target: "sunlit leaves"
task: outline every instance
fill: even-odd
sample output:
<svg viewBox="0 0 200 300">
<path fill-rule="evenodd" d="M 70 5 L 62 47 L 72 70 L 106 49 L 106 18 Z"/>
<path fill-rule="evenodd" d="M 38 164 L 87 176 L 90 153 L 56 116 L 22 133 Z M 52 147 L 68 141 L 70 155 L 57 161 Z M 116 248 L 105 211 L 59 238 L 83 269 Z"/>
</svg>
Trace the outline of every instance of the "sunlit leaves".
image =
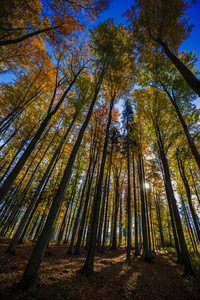
<svg viewBox="0 0 200 300">
<path fill-rule="evenodd" d="M 178 46 L 187 38 L 191 30 L 192 26 L 188 24 L 188 17 L 186 12 L 187 8 L 195 1 L 171 0 L 166 0 L 156 1 L 145 0 L 139 1 L 135 1 L 136 4 L 131 9 L 127 10 L 126 15 L 131 23 L 131 27 L 133 31 L 138 43 L 142 45 L 145 49 L 156 46 L 155 42 L 161 40 L 169 45 L 173 50 L 177 50 Z"/>
</svg>

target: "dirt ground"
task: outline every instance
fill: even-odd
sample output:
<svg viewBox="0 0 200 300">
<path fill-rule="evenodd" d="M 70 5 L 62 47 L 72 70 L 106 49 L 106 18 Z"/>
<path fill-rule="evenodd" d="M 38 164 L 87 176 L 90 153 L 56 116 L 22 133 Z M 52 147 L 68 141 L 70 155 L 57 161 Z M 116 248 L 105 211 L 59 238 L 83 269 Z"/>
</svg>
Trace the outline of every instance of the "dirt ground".
<svg viewBox="0 0 200 300">
<path fill-rule="evenodd" d="M 162 251 L 154 253 L 155 264 L 149 264 L 144 262 L 141 256 L 137 257 L 132 256 L 132 262 L 131 266 L 127 266 L 125 262 L 126 254 L 126 247 L 121 247 L 117 250 L 107 250 L 105 254 L 97 253 L 95 260 L 95 276 L 90 278 L 80 275 L 76 271 L 80 269 L 85 260 L 86 250 L 82 250 L 82 255 L 78 257 L 66 255 L 67 247 L 64 245 L 57 246 L 52 244 L 46 251 L 40 268 L 39 275 L 40 280 L 35 295 L 30 296 L 17 291 L 15 287 L 16 283 L 20 280 L 31 253 L 34 245 L 26 244 L 17 246 L 16 256 L 3 254 L 8 245 L 4 240 L 0 245 L 0 299 L 17 299 L 21 300 L 25 299 L 48 300 L 65 300 L 63 299 L 75 300 L 88 299 L 86 300 L 139 299 L 167 299 L 171 300 L 176 299 L 200 299 L 200 292 L 197 287 L 197 278 L 182 278 L 183 268 L 175 263 L 172 255 Z"/>
</svg>

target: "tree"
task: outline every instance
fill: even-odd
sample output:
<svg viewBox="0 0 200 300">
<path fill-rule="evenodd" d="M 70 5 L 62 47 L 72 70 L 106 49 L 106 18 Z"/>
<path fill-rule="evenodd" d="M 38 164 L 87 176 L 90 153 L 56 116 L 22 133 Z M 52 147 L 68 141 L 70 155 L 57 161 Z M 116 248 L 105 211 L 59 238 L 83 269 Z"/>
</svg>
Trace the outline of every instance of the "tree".
<svg viewBox="0 0 200 300">
<path fill-rule="evenodd" d="M 56 100 L 56 95 L 58 91 L 60 86 L 66 80 L 65 75 L 61 78 L 59 80 L 59 75 L 58 71 L 59 61 L 58 63 L 54 91 L 47 110 L 46 114 L 37 131 L 27 147 L 15 166 L 2 185 L 0 189 L 0 201 L 3 201 L 3 199 L 12 185 L 17 176 L 26 162 L 30 155 L 34 149 L 34 148 L 48 124 L 52 117 L 56 114 L 60 107 L 63 103 L 67 95 L 75 83 L 76 80 L 79 75 L 83 70 L 85 67 L 85 63 L 82 63 L 84 64 L 80 66 L 78 64 L 78 69 L 75 74 L 73 70 L 72 73 L 72 77 L 69 82 L 68 86 L 64 90 L 64 91 L 55 105 L 54 104 Z"/>
<path fill-rule="evenodd" d="M 101 164 L 98 182 L 93 204 L 89 245 L 88 254 L 84 266 L 79 271 L 80 273 L 88 275 L 93 275 L 94 271 L 93 270 L 94 259 L 96 247 L 97 229 L 98 229 L 99 213 L 101 201 L 101 197 L 103 180 L 107 149 L 109 137 L 109 132 L 111 123 L 113 104 L 120 95 L 121 92 L 125 92 L 131 87 L 125 84 L 129 81 L 121 80 L 125 72 L 131 73 L 129 68 L 131 63 L 131 61 L 128 55 L 129 51 L 129 48 L 126 42 L 126 31 L 123 25 L 115 26 L 111 18 L 107 22 L 101 23 L 95 28 L 93 32 L 90 32 L 92 38 L 91 41 L 93 54 L 97 57 L 97 62 L 99 65 L 106 64 L 106 72 L 104 80 L 106 100 L 107 98 L 110 102 L 110 106 L 103 151 Z"/>
<path fill-rule="evenodd" d="M 127 218 L 127 255 L 126 260 L 129 265 L 131 264 L 130 249 L 131 251 L 131 194 L 130 175 L 130 137 L 131 125 L 133 122 L 133 110 L 131 105 L 128 99 L 127 98 L 124 105 L 124 109 L 122 113 L 123 119 L 123 123 L 126 134 L 125 140 L 125 144 L 127 155 Z"/>
<path fill-rule="evenodd" d="M 133 32 L 133 37 L 138 45 L 138 50 L 144 52 L 147 59 L 150 50 L 155 52 L 159 44 L 167 56 L 174 64 L 191 88 L 200 96 L 200 81 L 181 61 L 173 52 L 177 52 L 178 48 L 183 41 L 189 36 L 192 26 L 188 24 L 188 19 L 186 15 L 186 11 L 194 1 L 174 0 L 151 1 L 149 0 L 136 0 L 135 5 L 125 12 L 130 22 L 131 29 Z M 169 48 L 170 46 L 172 52 Z"/>
<path fill-rule="evenodd" d="M 73 148 L 67 164 L 62 178 L 58 189 L 55 196 L 43 230 L 34 249 L 21 280 L 20 279 L 19 286 L 21 289 L 30 291 L 34 290 L 37 284 L 37 274 L 43 255 L 48 243 L 51 236 L 53 225 L 61 204 L 65 194 L 65 190 L 71 176 L 72 168 L 84 134 L 86 128 L 89 122 L 93 109 L 95 103 L 97 99 L 98 95 L 102 82 L 105 71 L 103 67 L 97 79 L 97 81 L 95 86 L 93 99 L 92 101 L 85 120 L 79 132 L 79 134 Z"/>
<path fill-rule="evenodd" d="M 91 19 L 94 19 L 100 12 L 108 7 L 110 3 L 110 0 L 104 1 L 100 0 L 96 1 L 91 0 L 73 1 L 46 1 L 48 0 L 40 1 L 24 1 L 8 1 L 2 4 L 2 9 L 0 17 L 0 46 L 4 46 L 19 43 L 32 37 L 44 34 L 46 38 L 50 40 L 51 43 L 60 42 L 65 38 L 70 36 L 73 31 L 85 28 L 78 19 L 78 14 L 84 10 L 85 14 Z"/>
<path fill-rule="evenodd" d="M 200 156 L 197 148 L 188 128 L 190 124 L 196 122 L 198 117 L 198 113 L 193 102 L 196 98 L 196 94 L 191 89 L 170 61 L 162 58 L 158 53 L 152 60 L 151 65 L 144 67 L 144 71 L 142 77 L 142 84 L 148 84 L 166 93 L 174 108 L 181 123 L 193 155 L 196 161 L 199 168 L 200 168 Z M 188 54 L 184 52 L 179 55 L 186 66 L 193 70 L 194 73 L 196 73 L 194 64 L 196 59 L 192 52 Z M 160 65 L 162 62 L 162 70 L 161 72 Z M 189 124 L 187 126 L 187 122 L 188 120 Z M 185 113 L 186 117 L 183 115 Z M 185 120 L 187 116 L 187 121 Z"/>
<path fill-rule="evenodd" d="M 182 227 L 181 220 L 173 190 L 168 161 L 167 157 L 167 153 L 171 145 L 173 144 L 175 136 L 179 136 L 179 133 L 174 133 L 171 129 L 169 132 L 169 126 L 172 126 L 171 122 L 172 110 L 170 113 L 170 118 L 163 106 L 163 102 L 160 98 L 164 95 L 158 91 L 155 91 L 151 89 L 148 89 L 148 92 L 145 96 L 143 90 L 137 91 L 137 99 L 142 99 L 143 106 L 139 105 L 140 109 L 144 112 L 145 116 L 149 121 L 150 128 L 154 129 L 154 134 L 153 133 L 151 137 L 154 141 L 154 135 L 155 134 L 154 148 L 157 150 L 162 164 L 162 169 L 167 197 L 171 216 L 171 219 L 175 221 L 176 228 L 181 250 L 181 256 L 183 260 L 185 271 L 184 276 L 194 275 L 190 260 L 189 254 L 185 240 Z M 177 252 L 180 256 L 178 244 L 177 243 Z M 170 132 L 171 134 L 170 138 L 166 134 Z M 176 236 L 175 229 L 174 230 L 174 237 Z M 149 100 L 144 102 L 144 101 L 145 98 Z"/>
</svg>

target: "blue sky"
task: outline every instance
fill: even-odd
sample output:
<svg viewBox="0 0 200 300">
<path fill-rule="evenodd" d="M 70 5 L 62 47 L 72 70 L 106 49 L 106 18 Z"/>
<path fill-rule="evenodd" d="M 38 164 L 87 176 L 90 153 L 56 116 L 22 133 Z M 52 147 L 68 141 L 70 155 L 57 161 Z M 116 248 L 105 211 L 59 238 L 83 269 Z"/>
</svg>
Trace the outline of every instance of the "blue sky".
<svg viewBox="0 0 200 300">
<path fill-rule="evenodd" d="M 189 52 L 194 49 L 194 54 L 197 56 L 198 60 L 196 64 L 196 68 L 199 72 L 200 70 L 200 0 L 196 0 L 196 4 L 192 5 L 188 10 L 188 14 L 190 18 L 189 23 L 189 24 L 193 24 L 194 26 L 191 33 L 189 38 L 188 39 L 184 41 L 180 47 L 180 51 L 186 50 L 184 51 Z M 108 10 L 102 13 L 98 19 L 97 19 L 96 23 L 102 22 L 108 19 L 109 18 L 113 18 L 116 25 L 120 23 L 125 23 L 126 19 L 122 17 L 122 16 L 126 9 L 133 5 L 134 0 L 113 0 Z M 196 101 L 196 104 L 199 109 L 200 107 L 200 99 L 199 97 Z"/>
<path fill-rule="evenodd" d="M 184 41 L 180 48 L 180 51 L 184 50 L 187 52 L 194 50 L 195 55 L 200 58 L 200 6 L 200 0 L 197 0 L 195 4 L 191 6 L 188 10 L 189 18 L 190 16 L 189 24 L 194 24 L 194 27 L 191 33 L 191 37 Z M 102 13 L 98 19 L 97 20 L 98 23 L 106 20 L 109 18 L 113 18 L 116 25 L 120 23 L 121 22 L 122 23 L 126 22 L 126 19 L 122 17 L 122 16 L 126 9 L 133 5 L 134 0 L 113 0 L 109 8 L 109 9 Z M 197 64 L 197 68 L 200 72 L 200 59 L 199 60 Z"/>
<path fill-rule="evenodd" d="M 197 0 L 195 4 L 191 6 L 188 10 L 188 12 L 190 19 L 190 23 L 194 24 L 194 27 L 191 33 L 191 37 L 184 41 L 180 48 L 180 51 L 184 50 L 187 52 L 194 50 L 194 54 L 199 58 L 196 64 L 198 70 L 200 71 L 200 0 Z M 91 29 L 94 25 L 104 21 L 108 19 L 109 18 L 113 18 L 116 25 L 117 25 L 121 22 L 122 23 L 126 23 L 126 19 L 122 17 L 122 16 L 126 9 L 133 5 L 134 1 L 132 0 L 113 0 L 108 10 L 104 11 L 96 21 L 95 24 L 89 24 Z M 4 82 L 9 81 L 10 77 L 9 73 L 5 76 L 1 76 L 1 78 Z M 199 108 L 200 106 L 200 98 L 198 98 L 197 104 Z"/>
</svg>

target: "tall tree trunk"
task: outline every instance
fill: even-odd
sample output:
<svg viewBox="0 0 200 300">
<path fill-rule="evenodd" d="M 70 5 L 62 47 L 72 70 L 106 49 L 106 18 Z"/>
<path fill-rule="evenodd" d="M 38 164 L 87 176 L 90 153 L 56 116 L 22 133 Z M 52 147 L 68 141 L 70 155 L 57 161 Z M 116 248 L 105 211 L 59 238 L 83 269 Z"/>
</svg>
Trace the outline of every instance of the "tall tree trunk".
<svg viewBox="0 0 200 300">
<path fill-rule="evenodd" d="M 97 243 L 98 251 L 100 250 L 102 237 L 103 220 L 104 216 L 105 206 L 106 195 L 107 187 L 108 175 L 108 171 L 107 169 L 107 174 L 106 174 L 104 187 L 103 192 L 103 196 L 101 209 L 99 225 L 98 232 Z"/>
<path fill-rule="evenodd" d="M 77 212 L 77 208 L 78 202 L 75 203 L 74 211 L 72 216 L 71 223 L 69 228 L 67 237 L 66 242 L 67 243 L 68 243 L 68 239 L 69 240 L 72 228 L 72 227 L 74 224 L 74 219 Z"/>
<path fill-rule="evenodd" d="M 131 248 L 131 194 L 130 177 L 130 155 L 129 138 L 129 128 L 128 128 L 127 129 L 127 178 L 128 176 L 127 181 L 128 186 L 127 195 L 127 251 L 126 260 L 127 264 L 131 265 L 131 258 L 130 254 Z M 127 127 L 128 127 L 128 122 L 127 120 Z"/>
<path fill-rule="evenodd" d="M 135 221 L 134 219 L 135 229 L 135 250 L 134 255 L 136 256 L 140 255 L 139 249 L 138 246 L 138 225 L 137 208 L 137 204 L 136 187 L 136 182 L 135 173 L 136 175 L 135 168 L 135 159 L 134 154 L 132 151 L 133 160 L 132 164 L 133 168 L 133 187 L 134 203 L 134 217 Z"/>
<path fill-rule="evenodd" d="M 118 170 L 116 170 L 115 179 L 116 184 L 115 188 L 115 192 L 114 207 L 114 218 L 113 229 L 112 240 L 112 244 L 111 249 L 112 249 L 116 250 L 117 248 L 117 219 L 119 204 L 119 177 Z"/>
<path fill-rule="evenodd" d="M 160 157 L 162 162 L 165 178 L 164 177 L 165 182 L 165 186 L 167 195 L 172 206 L 174 217 L 176 223 L 178 236 L 179 236 L 179 239 L 184 266 L 184 276 L 193 276 L 194 274 L 191 264 L 189 254 L 185 240 L 183 232 L 183 230 L 179 213 L 174 195 L 174 193 L 172 187 L 170 175 L 168 162 L 163 149 L 160 149 Z"/>
<path fill-rule="evenodd" d="M 200 170 L 200 156 L 198 150 L 192 137 L 189 131 L 187 124 L 186 124 L 178 106 L 176 102 L 175 96 L 172 97 L 168 91 L 166 90 L 165 90 L 171 102 L 175 109 L 181 123 L 186 137 L 188 141 L 189 146 L 199 168 Z"/>
<path fill-rule="evenodd" d="M 13 157 L 6 170 L 1 178 L 1 182 L 3 182 L 4 179 L 8 173 L 12 165 L 16 158 L 22 150 L 23 148 L 30 138 L 31 134 L 33 131 L 35 127 L 35 125 L 31 130 L 28 135 L 22 142 L 20 146 Z"/>
<path fill-rule="evenodd" d="M 57 240 L 57 245 L 60 245 L 64 232 L 65 227 L 66 223 L 68 210 L 70 203 L 70 201 L 67 201 L 64 215 L 61 225 L 61 228 L 60 228 Z"/>
<path fill-rule="evenodd" d="M 108 142 L 109 140 L 109 131 L 111 122 L 113 105 L 114 103 L 115 95 L 114 95 L 111 100 L 108 121 L 106 129 L 106 135 L 104 144 L 102 160 L 101 165 L 97 187 L 97 189 L 94 200 L 93 205 L 93 210 L 92 217 L 93 217 L 91 221 L 92 227 L 90 239 L 88 252 L 86 260 L 83 267 L 77 272 L 88 275 L 93 275 L 94 273 L 93 267 L 96 247 L 96 243 L 97 233 L 99 218 L 99 213 L 101 201 L 101 197 L 103 180 L 104 171 L 106 158 Z"/>
<path fill-rule="evenodd" d="M 77 231 L 78 225 L 79 220 L 81 212 L 83 206 L 83 202 L 85 191 L 86 186 L 88 181 L 91 165 L 91 160 L 90 162 L 86 176 L 84 184 L 82 191 L 81 197 L 78 210 L 77 211 L 76 217 L 75 220 L 72 234 L 70 244 L 68 249 L 67 254 L 72 254 L 72 250 L 74 243 L 75 236 Z"/>
<path fill-rule="evenodd" d="M 161 215 L 160 201 L 160 197 L 157 195 L 155 195 L 155 197 L 156 211 L 158 226 L 160 234 L 161 244 L 163 249 L 165 246 L 163 232 L 162 222 Z"/>
<path fill-rule="evenodd" d="M 200 231 L 199 226 L 197 222 L 197 216 L 194 210 L 194 208 L 192 202 L 190 189 L 187 178 L 186 177 L 184 166 L 177 150 L 176 155 L 177 153 L 177 159 L 178 163 L 179 171 L 185 187 L 186 192 L 189 205 L 193 220 L 197 234 L 198 238 L 198 241 L 200 241 Z"/>
<path fill-rule="evenodd" d="M 78 76 L 81 72 L 83 68 L 81 68 L 74 77 L 70 84 L 61 97 L 61 98 L 57 103 L 53 110 L 50 113 L 49 110 L 46 116 L 42 122 L 39 128 L 24 152 L 13 169 L 4 182 L 0 189 L 0 203 L 2 203 L 4 196 L 5 196 L 12 185 L 14 181 L 23 167 L 30 155 L 34 149 L 37 143 L 47 126 L 52 117 L 54 116 L 60 107 L 69 91 L 70 91 L 76 80 Z"/>
<path fill-rule="evenodd" d="M 120 247 L 122 243 L 122 216 L 123 218 L 122 213 L 122 197 L 120 193 L 119 200 L 119 238 L 118 247 Z"/>
<path fill-rule="evenodd" d="M 196 196 L 198 200 L 200 206 L 200 199 L 196 184 L 195 179 L 194 181 L 194 177 L 191 169 L 190 167 L 190 172 L 192 179 L 193 184 L 195 191 Z"/>
<path fill-rule="evenodd" d="M 69 227 L 71 223 L 70 220 L 71 222 L 72 217 L 72 213 L 73 203 L 74 199 L 71 200 L 70 210 L 68 216 L 67 224 L 66 229 L 65 236 L 63 244 L 67 244 L 69 235 L 69 231 L 70 231 Z"/>
<path fill-rule="evenodd" d="M 20 239 L 18 240 L 18 244 L 23 243 L 23 240 L 25 236 L 32 219 L 35 212 L 39 204 L 41 203 L 44 190 L 45 190 L 46 186 L 53 171 L 57 161 L 55 161 L 54 165 L 53 165 L 49 174 L 47 177 L 47 179 L 44 173 L 43 178 L 42 178 L 39 185 L 34 194 L 33 198 L 36 198 L 38 197 L 37 201 L 35 203 L 35 199 L 34 200 L 32 198 L 31 202 L 33 201 L 35 204 L 33 208 L 31 214 L 28 219 L 21 235 Z M 45 179 L 43 183 L 43 180 L 45 177 L 46 179 L 46 181 Z M 45 172 L 46 174 L 46 171 Z"/>
<path fill-rule="evenodd" d="M 109 226 L 109 223 L 107 219 L 108 211 L 109 197 L 110 181 L 111 167 L 111 163 L 110 163 L 108 179 L 106 191 L 106 209 L 104 221 L 103 238 L 102 242 L 101 251 L 103 254 L 105 250 L 105 242 L 107 234 L 107 228 L 108 230 L 107 222 Z M 112 155 L 111 157 L 111 162 L 112 160 Z"/>
<path fill-rule="evenodd" d="M 193 248 L 194 252 L 198 253 L 198 250 L 195 239 L 192 227 L 191 226 L 190 220 L 188 214 L 188 212 L 187 212 L 183 198 L 182 194 L 181 196 L 181 200 L 184 213 L 185 217 L 186 223 L 188 230 L 190 238 Z"/>
<path fill-rule="evenodd" d="M 160 39 L 155 40 L 161 45 L 164 51 L 167 56 L 172 62 L 173 63 L 184 78 L 185 80 L 191 88 L 192 89 L 200 96 L 200 82 L 190 70 L 180 61 L 178 57 L 173 54 L 168 47 L 169 46 Z"/>
<path fill-rule="evenodd" d="M 43 230 L 40 236 L 27 265 L 24 273 L 19 283 L 19 287 L 24 290 L 33 290 L 36 288 L 37 280 L 37 275 L 38 271 L 44 252 L 46 248 L 51 235 L 54 222 L 65 194 L 66 187 L 70 179 L 73 165 L 78 151 L 83 138 L 83 136 L 89 122 L 95 103 L 97 99 L 105 71 L 104 68 L 101 72 L 99 79 L 95 88 L 94 96 L 87 115 L 85 120 L 80 130 L 76 141 L 73 148 L 66 167 L 62 178 L 56 194 L 53 201 L 51 208 Z"/>
<path fill-rule="evenodd" d="M 76 255 L 80 255 L 80 249 L 81 241 L 83 236 L 84 226 L 86 222 L 86 217 L 88 206 L 90 194 L 91 189 L 92 185 L 92 182 L 94 174 L 95 167 L 96 163 L 96 159 L 94 159 L 93 163 L 93 167 L 92 172 L 89 177 L 87 191 L 84 206 L 82 214 L 81 221 L 78 234 L 78 238 L 76 243 L 75 250 L 74 254 Z"/>
<path fill-rule="evenodd" d="M 144 253 L 144 260 L 150 263 L 152 263 L 152 259 L 149 250 L 148 240 L 147 229 L 146 210 L 145 202 L 144 187 L 143 175 L 142 168 L 142 162 L 141 155 L 139 152 L 138 159 L 138 166 L 139 178 L 140 192 L 141 204 L 142 222 L 143 243 Z"/>
<path fill-rule="evenodd" d="M 34 199 L 34 197 L 33 197 L 24 215 L 21 220 L 19 225 L 16 231 L 14 236 L 11 241 L 8 247 L 5 252 L 6 253 L 12 254 L 15 255 L 15 249 L 19 239 L 20 239 L 21 235 L 27 220 L 35 203 L 37 199 L 38 198 Z M 28 189 L 34 178 L 34 176 L 40 164 L 52 143 L 55 136 L 55 134 L 53 138 L 51 141 L 43 154 L 30 178 L 28 183 L 21 196 L 23 198 L 24 198 Z"/>
</svg>

